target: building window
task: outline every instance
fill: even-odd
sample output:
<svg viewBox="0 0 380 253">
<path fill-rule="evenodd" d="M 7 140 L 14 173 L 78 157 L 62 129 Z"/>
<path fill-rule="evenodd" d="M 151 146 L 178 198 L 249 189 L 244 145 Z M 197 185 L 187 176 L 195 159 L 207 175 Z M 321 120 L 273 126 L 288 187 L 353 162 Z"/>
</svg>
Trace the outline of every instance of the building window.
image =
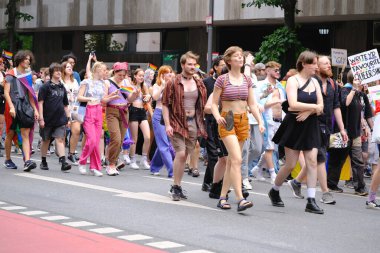
<svg viewBox="0 0 380 253">
<path fill-rule="evenodd" d="M 100 52 L 119 52 L 126 51 L 127 49 L 127 44 L 128 34 L 126 33 L 104 33 L 100 32 L 98 33 L 89 33 L 85 34 L 85 52 L 95 51 Z"/>
<path fill-rule="evenodd" d="M 139 32 L 137 33 L 136 52 L 160 52 L 160 43 L 161 45 L 160 36 L 160 32 Z"/>
<path fill-rule="evenodd" d="M 72 50 L 73 46 L 73 34 L 71 33 L 62 33 L 61 35 L 62 41 L 61 39 L 62 46 L 62 50 Z"/>
</svg>

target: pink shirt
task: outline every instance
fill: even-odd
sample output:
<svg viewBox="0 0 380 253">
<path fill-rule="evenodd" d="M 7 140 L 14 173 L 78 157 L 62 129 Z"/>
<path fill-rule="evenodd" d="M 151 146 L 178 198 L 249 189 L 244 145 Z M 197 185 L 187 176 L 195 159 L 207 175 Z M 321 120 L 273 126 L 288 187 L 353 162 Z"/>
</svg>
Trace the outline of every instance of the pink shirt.
<svg viewBox="0 0 380 253">
<path fill-rule="evenodd" d="M 252 84 L 251 80 L 244 75 L 243 78 L 243 83 L 240 85 L 232 85 L 229 80 L 229 76 L 228 73 L 218 77 L 216 81 L 214 86 L 220 89 L 222 89 L 222 93 L 220 97 L 222 102 L 223 101 L 224 101 L 247 100 L 249 88 L 251 88 Z"/>
</svg>

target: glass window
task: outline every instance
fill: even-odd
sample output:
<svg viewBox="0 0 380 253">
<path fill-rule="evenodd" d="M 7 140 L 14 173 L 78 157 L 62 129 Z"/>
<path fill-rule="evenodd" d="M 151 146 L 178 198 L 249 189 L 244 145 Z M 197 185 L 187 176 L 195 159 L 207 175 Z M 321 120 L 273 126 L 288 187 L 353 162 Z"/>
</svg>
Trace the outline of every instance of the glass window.
<svg viewBox="0 0 380 253">
<path fill-rule="evenodd" d="M 137 35 L 136 52 L 160 52 L 160 32 L 138 32 Z"/>
<path fill-rule="evenodd" d="M 98 52 L 115 52 L 126 51 L 127 49 L 127 42 L 128 34 L 126 33 L 89 33 L 85 34 L 85 52 L 89 52 L 94 50 Z"/>
</svg>

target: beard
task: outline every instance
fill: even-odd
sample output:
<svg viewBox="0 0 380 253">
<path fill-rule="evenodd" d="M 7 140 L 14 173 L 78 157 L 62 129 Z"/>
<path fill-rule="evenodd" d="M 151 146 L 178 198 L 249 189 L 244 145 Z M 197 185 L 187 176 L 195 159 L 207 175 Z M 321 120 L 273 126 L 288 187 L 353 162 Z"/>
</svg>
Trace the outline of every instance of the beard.
<svg viewBox="0 0 380 253">
<path fill-rule="evenodd" d="M 332 70 L 330 69 L 324 70 L 320 69 L 320 76 L 324 78 L 332 77 L 333 75 Z"/>
</svg>

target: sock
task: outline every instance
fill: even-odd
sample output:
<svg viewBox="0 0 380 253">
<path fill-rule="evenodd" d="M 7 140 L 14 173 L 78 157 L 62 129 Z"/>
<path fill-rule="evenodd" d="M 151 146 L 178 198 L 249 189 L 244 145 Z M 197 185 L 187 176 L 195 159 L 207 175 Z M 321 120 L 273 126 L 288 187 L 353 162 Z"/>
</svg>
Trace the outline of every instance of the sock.
<svg viewBox="0 0 380 253">
<path fill-rule="evenodd" d="M 274 168 L 270 168 L 269 171 L 269 172 L 271 176 L 271 177 L 276 175 L 275 170 Z"/>
<path fill-rule="evenodd" d="M 376 192 L 369 191 L 368 201 L 375 201 L 376 199 Z"/>
<path fill-rule="evenodd" d="M 147 161 L 147 155 L 146 154 L 142 154 L 142 161 Z"/>
<path fill-rule="evenodd" d="M 279 191 L 280 188 L 281 187 L 274 184 L 272 188 L 276 191 Z"/>
<path fill-rule="evenodd" d="M 42 163 L 45 163 L 43 164 L 48 163 L 46 161 L 46 157 L 42 157 Z"/>
<path fill-rule="evenodd" d="M 136 160 L 135 156 L 130 156 L 130 159 L 133 164 L 134 162 L 135 164 Z"/>
<path fill-rule="evenodd" d="M 64 157 L 66 156 L 61 156 L 63 157 L 59 157 L 59 162 L 64 163 L 66 158 Z"/>
<path fill-rule="evenodd" d="M 293 181 L 297 186 L 301 187 L 301 182 L 299 182 L 295 179 L 293 179 Z"/>
<path fill-rule="evenodd" d="M 307 197 L 310 198 L 315 198 L 316 192 L 316 188 L 307 188 Z"/>
</svg>

